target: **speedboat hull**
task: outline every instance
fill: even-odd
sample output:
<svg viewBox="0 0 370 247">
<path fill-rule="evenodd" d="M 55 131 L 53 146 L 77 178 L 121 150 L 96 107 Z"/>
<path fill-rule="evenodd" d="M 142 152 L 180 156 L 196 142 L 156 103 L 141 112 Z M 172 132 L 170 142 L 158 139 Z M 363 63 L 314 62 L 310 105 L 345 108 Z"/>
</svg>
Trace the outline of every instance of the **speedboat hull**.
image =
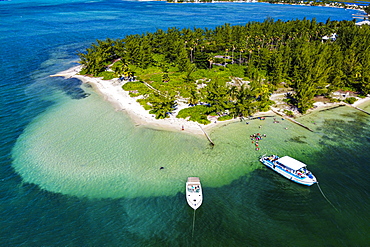
<svg viewBox="0 0 370 247">
<path fill-rule="evenodd" d="M 203 199 L 202 189 L 200 181 L 201 180 L 197 177 L 188 177 L 188 179 L 186 183 L 186 197 L 188 205 L 191 207 L 195 210 L 201 206 Z"/>
</svg>

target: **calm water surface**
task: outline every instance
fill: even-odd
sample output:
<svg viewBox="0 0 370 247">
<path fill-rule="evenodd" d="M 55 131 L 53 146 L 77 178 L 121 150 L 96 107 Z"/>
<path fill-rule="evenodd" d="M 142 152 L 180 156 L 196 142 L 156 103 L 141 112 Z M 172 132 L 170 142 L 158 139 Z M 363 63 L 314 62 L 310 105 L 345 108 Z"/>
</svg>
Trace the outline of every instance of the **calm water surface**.
<svg viewBox="0 0 370 247">
<path fill-rule="evenodd" d="M 0 180 L 0 245 L 5 246 L 368 246 L 370 233 L 368 221 L 370 217 L 369 194 L 370 125 L 369 116 L 347 107 L 312 113 L 298 120 L 314 129 L 312 133 L 286 120 L 274 125 L 272 116 L 264 121 L 234 122 L 214 129 L 209 133 L 216 144 L 212 149 L 205 138 L 135 126 L 123 112 L 117 111 L 91 88 L 73 79 L 52 78 L 48 76 L 76 65 L 76 52 L 83 50 L 97 39 L 121 38 L 128 34 L 140 33 L 173 27 L 214 27 L 225 23 L 238 24 L 270 18 L 286 20 L 309 18 L 324 22 L 329 18 L 333 20 L 350 20 L 356 11 L 321 7 L 287 6 L 257 3 L 172 4 L 166 2 L 45 0 L 41 1 L 0 1 L 0 76 L 0 119 L 2 144 L 0 148 L 1 173 Z M 320 192 L 318 186 L 304 187 L 286 180 L 262 166 L 257 158 L 264 153 L 290 155 L 307 163 L 320 182 L 320 186 L 332 205 L 327 202 Z M 192 234 L 193 212 L 184 199 L 184 184 L 188 176 L 200 176 L 204 191 L 204 203 L 196 212 L 194 230 Z M 260 142 L 261 152 L 256 152 L 248 136 L 258 131 L 268 136 Z M 370 110 L 368 105 L 362 105 L 363 109 Z"/>
</svg>

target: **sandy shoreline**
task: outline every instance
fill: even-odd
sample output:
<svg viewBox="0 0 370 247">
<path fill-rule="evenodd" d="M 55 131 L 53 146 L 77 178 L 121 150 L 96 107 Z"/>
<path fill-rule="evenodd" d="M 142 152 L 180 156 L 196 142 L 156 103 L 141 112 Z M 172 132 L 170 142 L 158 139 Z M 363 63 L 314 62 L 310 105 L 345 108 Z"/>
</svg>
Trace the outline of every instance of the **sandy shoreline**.
<svg viewBox="0 0 370 247">
<path fill-rule="evenodd" d="M 125 82 L 117 79 L 107 80 L 103 80 L 100 78 L 91 77 L 77 74 L 81 71 L 81 66 L 76 66 L 51 76 L 52 77 L 56 77 L 75 78 L 91 85 L 104 97 L 104 99 L 112 103 L 117 110 L 123 111 L 127 112 L 136 125 L 141 125 L 153 128 L 174 131 L 179 131 L 197 135 L 204 135 L 203 129 L 206 131 L 218 125 L 241 120 L 235 119 L 224 121 L 217 121 L 217 118 L 213 117 L 209 117 L 211 123 L 207 125 L 200 124 L 195 122 L 186 120 L 187 119 L 176 118 L 177 113 L 182 109 L 187 107 L 187 104 L 179 102 L 176 110 L 175 110 L 173 115 L 165 119 L 155 119 L 154 115 L 149 113 L 149 111 L 144 109 L 136 100 L 138 98 L 133 98 L 129 96 L 129 92 L 123 90 L 122 86 Z M 340 104 L 338 103 L 325 103 L 317 102 L 314 109 L 310 110 L 310 112 L 324 109 L 325 108 L 331 108 Z M 352 106 L 356 107 L 370 101 L 370 96 L 362 99 L 357 100 Z M 269 114 L 276 114 L 272 111 L 262 112 L 255 114 L 261 116 Z M 283 110 L 278 108 L 272 108 L 276 111 L 283 112 Z"/>
<path fill-rule="evenodd" d="M 318 102 L 314 103 L 315 108 L 309 110 L 308 112 L 313 112 L 319 110 L 328 109 L 336 107 L 340 105 L 347 105 L 356 108 L 361 108 L 361 106 L 370 102 L 370 97 L 364 97 L 366 98 L 361 98 L 352 104 L 348 104 L 343 102 L 331 103 L 326 103 Z"/>
</svg>

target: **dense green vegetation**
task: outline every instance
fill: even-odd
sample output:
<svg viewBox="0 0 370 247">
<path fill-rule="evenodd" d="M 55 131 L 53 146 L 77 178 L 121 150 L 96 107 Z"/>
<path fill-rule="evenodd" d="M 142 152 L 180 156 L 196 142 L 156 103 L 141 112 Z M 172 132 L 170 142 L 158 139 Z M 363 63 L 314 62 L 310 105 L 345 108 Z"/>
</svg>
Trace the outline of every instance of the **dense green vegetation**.
<svg viewBox="0 0 370 247">
<path fill-rule="evenodd" d="M 369 15 L 370 15 L 370 4 L 364 8 L 364 11 Z"/>
<path fill-rule="evenodd" d="M 181 111 L 178 117 L 188 118 L 207 124 L 207 115 L 216 115 L 225 118 L 250 115 L 257 111 L 266 111 L 274 102 L 268 100 L 272 92 L 281 87 L 290 87 L 295 93 L 290 96 L 288 101 L 304 113 L 313 106 L 313 98 L 317 95 L 329 96 L 330 93 L 338 89 L 352 90 L 366 95 L 370 93 L 370 27 L 366 25 L 359 27 L 352 21 L 329 21 L 322 23 L 313 20 L 275 21 L 268 19 L 262 23 L 251 22 L 243 26 L 232 26 L 228 24 L 217 27 L 213 30 L 205 28 L 184 29 L 170 28 L 166 31 L 159 29 L 153 33 L 129 35 L 123 39 L 98 41 L 84 52 L 79 53 L 83 69 L 81 73 L 95 76 L 135 78 L 137 80 L 124 84 L 123 89 L 129 91 L 132 96 L 141 96 L 140 103 L 158 118 L 165 118 L 176 108 L 176 101 L 199 106 Z M 322 39 L 325 35 L 334 39 Z"/>
</svg>

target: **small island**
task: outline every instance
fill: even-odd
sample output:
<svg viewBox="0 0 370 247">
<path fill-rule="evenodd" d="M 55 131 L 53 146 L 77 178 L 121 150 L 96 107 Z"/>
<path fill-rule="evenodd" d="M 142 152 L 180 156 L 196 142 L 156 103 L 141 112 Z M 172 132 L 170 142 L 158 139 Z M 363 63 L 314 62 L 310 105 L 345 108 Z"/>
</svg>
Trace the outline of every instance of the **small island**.
<svg viewBox="0 0 370 247">
<path fill-rule="evenodd" d="M 312 20 L 275 21 L 270 18 L 262 22 L 250 22 L 243 26 L 226 24 L 213 29 L 184 29 L 170 28 L 166 31 L 159 29 L 153 33 L 129 35 L 122 39 L 98 40 L 83 52 L 78 53 L 81 65 L 76 76 L 85 81 L 101 80 L 95 84 L 99 85 L 102 92 L 106 86 L 100 86 L 105 81 L 130 100 L 121 108 L 127 110 L 128 105 L 140 104 L 142 109 L 132 110 L 134 114 L 141 111 L 155 119 L 183 119 L 176 124 L 177 129 L 185 121 L 204 125 L 225 120 L 238 118 L 241 120 L 249 118 L 257 112 L 265 112 L 272 109 L 283 115 L 292 117 L 304 114 L 318 105 L 342 102 L 352 104 L 370 93 L 370 25 L 356 26 L 354 21 L 328 21 L 323 23 Z M 113 95 L 109 98 L 122 97 Z"/>
</svg>

